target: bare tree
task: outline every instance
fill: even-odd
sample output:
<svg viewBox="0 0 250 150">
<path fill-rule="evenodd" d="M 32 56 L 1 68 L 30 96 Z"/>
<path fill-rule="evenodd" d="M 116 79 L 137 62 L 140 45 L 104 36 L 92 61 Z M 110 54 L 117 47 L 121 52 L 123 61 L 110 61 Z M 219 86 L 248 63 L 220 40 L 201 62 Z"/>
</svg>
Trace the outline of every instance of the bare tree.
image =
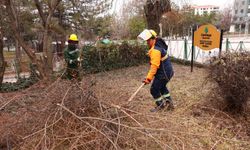
<svg viewBox="0 0 250 150">
<path fill-rule="evenodd" d="M 54 0 L 48 1 L 48 6 L 49 10 L 48 11 L 48 15 L 46 16 L 44 12 L 43 3 L 39 0 L 34 0 L 36 6 L 39 13 L 40 17 L 41 18 L 44 32 L 43 33 L 43 60 L 45 69 L 47 74 L 46 76 L 47 76 L 52 73 L 53 69 L 52 58 L 53 60 L 53 52 L 51 48 L 48 46 L 50 46 L 49 42 L 51 42 L 51 36 L 49 33 L 50 28 L 51 24 L 51 20 L 55 11 L 59 4 L 60 4 L 61 0 Z"/>
<path fill-rule="evenodd" d="M 21 67 L 21 51 L 19 42 L 16 38 L 15 41 L 15 52 L 16 56 L 15 60 L 16 58 L 16 63 L 18 70 L 17 72 L 19 73 L 21 70 L 20 71 Z M 20 11 L 20 2 L 16 1 L 12 2 L 16 4 L 12 4 L 17 6 L 12 8 L 14 9 L 12 10 L 15 18 L 15 23 L 17 31 L 20 33 L 19 22 L 19 17 L 16 15 L 18 15 L 17 10 L 19 9 Z"/>
<path fill-rule="evenodd" d="M 138 18 L 145 19 L 144 8 L 144 7 L 146 0 L 136 1 L 138 0 L 131 0 L 128 2 L 124 3 L 123 7 L 122 7 L 120 15 L 116 15 L 114 18 L 112 25 L 113 32 L 113 36 L 117 38 L 126 38 L 130 37 L 130 34 L 129 23 L 131 19 L 137 16 Z"/>
<path fill-rule="evenodd" d="M 161 18 L 163 14 L 169 11 L 171 11 L 171 5 L 170 0 L 147 0 L 146 5 L 144 7 L 146 17 L 148 26 L 148 28 L 153 29 L 157 32 L 159 33 L 160 30 L 159 25 Z"/>
<path fill-rule="evenodd" d="M 220 28 L 224 30 L 225 31 L 229 31 L 232 19 L 232 17 L 231 10 L 232 12 L 231 8 L 225 8 L 221 14 L 220 15 L 220 20 L 219 25 L 220 23 Z"/>
<path fill-rule="evenodd" d="M 6 64 L 4 60 L 3 49 L 3 37 L 1 29 L 1 26 L 0 29 L 0 88 L 2 83 L 5 70 L 5 64 Z"/>
<path fill-rule="evenodd" d="M 173 12 L 169 12 L 165 14 L 164 14 L 161 23 L 162 21 L 163 27 L 164 28 L 166 28 L 167 32 L 168 33 L 170 37 L 172 37 L 174 28 L 176 24 L 176 19 L 177 19 L 174 13 Z"/>
<path fill-rule="evenodd" d="M 179 34 L 181 29 L 182 29 L 183 18 L 182 14 L 179 13 L 178 10 L 172 9 L 172 11 L 170 12 L 165 13 L 162 18 L 161 21 L 161 22 L 163 25 L 164 30 L 171 38 L 174 34 L 175 35 Z"/>
<path fill-rule="evenodd" d="M 92 17 L 93 19 L 94 14 L 103 14 L 104 9 L 105 8 L 109 8 L 110 5 L 105 5 L 112 2 L 112 0 L 89 1 L 89 0 L 70 1 L 62 0 L 32 0 L 22 1 L 6 0 L 2 0 L 6 14 L 6 21 L 9 27 L 12 31 L 13 35 L 30 59 L 32 63 L 36 65 L 39 72 L 40 78 L 49 77 L 53 72 L 53 66 L 52 62 L 53 58 L 52 40 L 64 39 L 66 34 L 68 30 L 73 31 L 78 31 L 80 35 L 79 29 L 87 29 L 91 28 L 86 22 Z M 23 29 L 21 26 L 22 20 L 18 17 L 20 17 L 19 13 L 24 12 L 26 8 L 31 11 L 30 15 L 35 17 L 31 20 L 33 24 L 31 32 L 35 32 L 34 40 L 38 40 L 39 43 L 42 43 L 40 57 L 37 57 L 35 53 L 37 51 L 32 48 L 25 38 L 26 30 L 29 30 L 24 28 L 24 31 L 20 32 L 19 27 Z M 25 7 L 18 11 L 15 4 L 19 2 L 25 3 Z M 89 36 L 86 33 L 85 36 Z M 62 42 L 65 40 L 61 40 Z"/>
<path fill-rule="evenodd" d="M 12 0 L 5 0 L 3 1 L 5 6 L 6 7 L 4 7 L 7 14 L 9 20 L 8 20 L 10 27 L 13 31 L 14 36 L 19 42 L 19 43 L 22 47 L 30 59 L 32 63 L 36 65 L 39 72 L 41 78 L 44 78 L 45 76 L 45 75 L 42 64 L 38 61 L 35 54 L 35 50 L 30 47 L 23 39 L 18 31 L 16 24 L 15 17 L 15 13 L 13 9 L 13 5 Z"/>
<path fill-rule="evenodd" d="M 48 41 L 49 41 L 49 34 L 51 19 L 54 12 L 56 8 L 59 4 L 61 0 L 56 0 L 48 1 L 48 6 L 49 12 L 48 10 L 48 15 L 47 17 L 43 11 L 42 2 L 38 0 L 34 0 L 35 3 L 41 19 L 44 31 L 43 40 L 43 59 L 41 60 L 36 59 L 35 50 L 30 47 L 22 38 L 18 29 L 18 20 L 14 6 L 12 0 L 4 0 L 4 3 L 6 7 L 6 11 L 8 15 L 10 27 L 14 32 L 15 39 L 17 39 L 19 43 L 23 48 L 33 63 L 36 64 L 38 71 L 39 69 L 40 76 L 41 78 L 48 77 L 52 72 L 52 51 L 49 50 L 51 50 L 48 46 L 50 45 Z"/>
<path fill-rule="evenodd" d="M 1 0 L 0 5 L 0 14 L 1 12 L 0 17 L 0 24 L 1 22 L 0 27 L 0 88 L 3 80 L 3 77 L 5 69 L 5 64 L 3 52 L 3 46 L 4 48 L 3 43 L 3 37 L 2 26 L 3 14 L 2 16 L 3 12 L 2 14 L 3 10 L 3 5 Z"/>
</svg>

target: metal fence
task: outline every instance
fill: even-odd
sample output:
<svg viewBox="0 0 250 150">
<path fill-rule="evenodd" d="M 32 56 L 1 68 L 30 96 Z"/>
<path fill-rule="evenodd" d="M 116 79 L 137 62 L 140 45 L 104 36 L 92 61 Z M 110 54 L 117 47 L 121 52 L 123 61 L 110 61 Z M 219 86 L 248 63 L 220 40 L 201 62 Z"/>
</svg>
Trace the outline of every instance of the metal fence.
<svg viewBox="0 0 250 150">
<path fill-rule="evenodd" d="M 165 42 L 168 44 L 169 48 L 169 55 L 179 59 L 188 60 L 190 61 L 191 60 L 192 42 L 191 40 L 187 40 L 183 39 L 185 40 L 166 40 Z M 229 52 L 235 52 L 246 51 L 250 51 L 250 41 L 240 41 L 236 39 L 232 39 L 227 38 L 223 39 L 222 48 L 222 53 Z M 201 63 L 208 63 L 210 62 L 210 58 L 214 57 L 218 57 L 219 53 L 219 49 L 217 48 L 210 51 L 204 51 L 197 47 L 195 47 L 194 54 L 194 61 Z"/>
</svg>

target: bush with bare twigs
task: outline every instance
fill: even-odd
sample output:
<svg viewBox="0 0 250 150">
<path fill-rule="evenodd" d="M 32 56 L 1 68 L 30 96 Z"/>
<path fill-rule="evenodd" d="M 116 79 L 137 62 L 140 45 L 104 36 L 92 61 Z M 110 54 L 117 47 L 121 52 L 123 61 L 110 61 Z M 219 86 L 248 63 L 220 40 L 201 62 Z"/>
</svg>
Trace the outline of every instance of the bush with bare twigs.
<svg viewBox="0 0 250 150">
<path fill-rule="evenodd" d="M 210 77 L 218 83 L 218 86 L 219 90 L 226 101 L 228 102 L 229 110 L 238 111 L 244 110 L 243 109 L 245 105 L 246 107 L 246 102 L 249 100 L 250 96 L 250 53 L 248 52 L 242 52 L 240 53 L 229 53 L 225 54 L 222 58 L 216 59 L 210 69 Z"/>
</svg>

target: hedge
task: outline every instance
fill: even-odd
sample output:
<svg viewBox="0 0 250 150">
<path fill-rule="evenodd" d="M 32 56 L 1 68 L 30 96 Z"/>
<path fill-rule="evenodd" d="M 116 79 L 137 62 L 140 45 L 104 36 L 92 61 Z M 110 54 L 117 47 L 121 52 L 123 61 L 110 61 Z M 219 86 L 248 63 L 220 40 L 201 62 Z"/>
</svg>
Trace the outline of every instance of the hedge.
<svg viewBox="0 0 250 150">
<path fill-rule="evenodd" d="M 128 42 L 124 42 L 120 44 L 99 45 L 97 46 L 91 45 L 87 45 L 83 47 L 82 57 L 83 59 L 82 63 L 82 68 L 85 73 L 96 73 L 102 71 L 106 71 L 114 69 L 122 68 L 127 67 L 138 65 L 144 63 L 148 61 L 147 55 L 146 54 L 148 49 L 146 45 L 142 45 L 138 43 L 132 44 L 126 43 Z"/>
</svg>

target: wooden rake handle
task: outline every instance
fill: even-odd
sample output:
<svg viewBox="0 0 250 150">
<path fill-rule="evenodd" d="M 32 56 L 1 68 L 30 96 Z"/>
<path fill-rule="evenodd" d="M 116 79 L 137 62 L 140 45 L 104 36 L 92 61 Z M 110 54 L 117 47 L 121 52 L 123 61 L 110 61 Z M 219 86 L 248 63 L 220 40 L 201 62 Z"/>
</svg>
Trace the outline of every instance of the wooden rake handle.
<svg viewBox="0 0 250 150">
<path fill-rule="evenodd" d="M 132 94 L 128 101 L 129 102 L 131 102 L 140 90 L 145 84 L 146 83 L 144 83 L 139 86 L 141 87 L 137 87 L 139 88 L 133 93 L 133 96 Z"/>
</svg>

